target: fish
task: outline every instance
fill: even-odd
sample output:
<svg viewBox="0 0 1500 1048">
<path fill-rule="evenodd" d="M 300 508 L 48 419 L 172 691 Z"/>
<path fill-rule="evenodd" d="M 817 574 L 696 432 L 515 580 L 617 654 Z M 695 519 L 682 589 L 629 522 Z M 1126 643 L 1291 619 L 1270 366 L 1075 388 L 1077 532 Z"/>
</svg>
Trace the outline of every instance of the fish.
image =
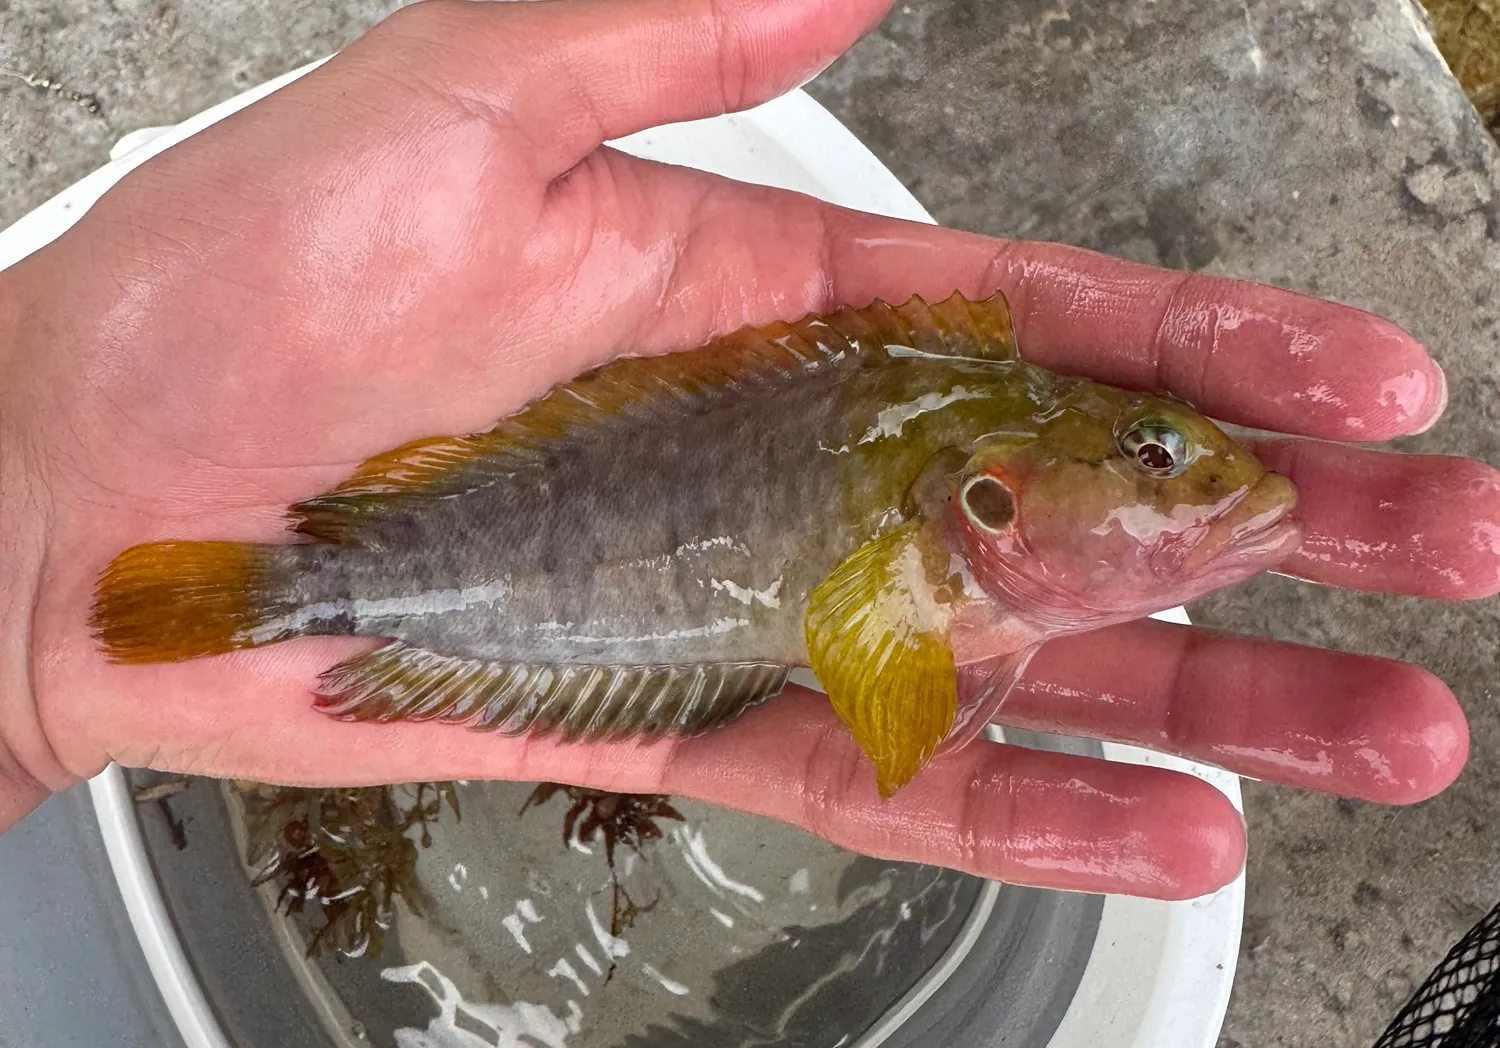
<svg viewBox="0 0 1500 1048">
<path fill-rule="evenodd" d="M 1022 359 L 1005 295 L 873 303 L 735 331 L 690 351 L 619 358 L 557 386 L 484 432 L 418 439 L 370 459 L 334 488 L 289 508 L 294 541 L 254 544 L 208 541 L 149 542 L 123 551 L 100 573 L 90 628 L 106 658 L 121 664 L 179 661 L 318 635 L 382 638 L 386 645 L 331 666 L 312 689 L 319 709 L 346 721 L 437 721 L 574 742 L 701 735 L 780 693 L 795 668 L 810 668 L 873 768 L 879 794 L 888 799 L 932 760 L 980 736 L 1045 640 L 1150 615 L 1271 568 L 1299 544 L 1295 486 L 1184 401 L 1052 372 Z"/>
</svg>

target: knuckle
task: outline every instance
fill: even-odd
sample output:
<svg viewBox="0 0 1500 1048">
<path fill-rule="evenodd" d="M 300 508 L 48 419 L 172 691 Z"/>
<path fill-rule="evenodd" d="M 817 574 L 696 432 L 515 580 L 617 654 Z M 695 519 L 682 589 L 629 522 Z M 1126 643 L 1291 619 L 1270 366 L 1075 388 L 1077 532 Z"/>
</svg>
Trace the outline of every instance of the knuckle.
<svg viewBox="0 0 1500 1048">
<path fill-rule="evenodd" d="M 371 35 L 379 34 L 429 41 L 443 40 L 458 30 L 466 20 L 472 5 L 468 0 L 418 0 L 400 8 L 390 14 L 371 31 Z"/>
<path fill-rule="evenodd" d="M 720 0 L 706 0 L 707 18 L 715 40 L 718 59 L 717 75 L 721 106 L 726 112 L 740 108 L 746 99 L 750 75 L 750 55 L 740 35 L 731 24 Z"/>
<path fill-rule="evenodd" d="M 1015 807 L 1014 778 L 1006 764 L 1003 747 L 988 747 L 996 752 L 986 754 L 974 774 L 965 777 L 965 787 L 953 826 L 953 844 L 954 856 L 960 868 L 981 876 L 1002 878 L 1013 865 L 1012 818 Z"/>
<path fill-rule="evenodd" d="M 821 838 L 839 843 L 847 821 L 846 809 L 854 778 L 859 772 L 860 751 L 841 730 L 841 726 L 831 726 L 819 732 L 807 754 L 803 778 L 802 823 L 805 829 Z"/>
</svg>

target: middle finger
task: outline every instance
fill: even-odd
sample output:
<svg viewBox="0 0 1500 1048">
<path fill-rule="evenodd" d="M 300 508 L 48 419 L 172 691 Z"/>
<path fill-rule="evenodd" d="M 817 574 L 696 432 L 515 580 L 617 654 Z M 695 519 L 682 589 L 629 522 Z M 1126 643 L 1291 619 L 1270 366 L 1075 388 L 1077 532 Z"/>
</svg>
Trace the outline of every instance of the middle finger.
<svg viewBox="0 0 1500 1048">
<path fill-rule="evenodd" d="M 1500 473 L 1477 461 L 1451 456 L 1394 454 L 1302 439 L 1264 439 L 1247 442 L 1266 467 L 1289 476 L 1300 490 L 1296 514 L 1307 526 L 1301 546 L 1276 570 L 1322 584 L 1453 600 L 1478 599 L 1500 592 Z"/>
<path fill-rule="evenodd" d="M 1438 793 L 1454 780 L 1468 756 L 1468 730 L 1461 708 L 1447 686 L 1425 671 L 1403 663 L 1185 627 L 1152 620 L 1141 620 L 1087 634 L 1060 638 L 1046 644 L 1031 663 L 1023 681 L 1006 699 L 996 719 L 1006 726 L 1136 744 L 1251 776 L 1386 803 L 1414 803 Z"/>
</svg>

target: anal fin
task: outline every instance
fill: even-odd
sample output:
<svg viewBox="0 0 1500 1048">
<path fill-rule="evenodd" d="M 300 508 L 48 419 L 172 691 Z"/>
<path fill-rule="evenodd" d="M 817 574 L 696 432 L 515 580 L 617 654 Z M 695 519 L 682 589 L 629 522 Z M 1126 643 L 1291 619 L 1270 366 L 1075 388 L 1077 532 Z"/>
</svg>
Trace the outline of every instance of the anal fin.
<svg viewBox="0 0 1500 1048">
<path fill-rule="evenodd" d="M 513 734 L 557 735 L 570 742 L 696 734 L 732 719 L 745 709 L 782 691 L 790 668 L 763 662 L 612 666 L 594 665 L 530 665 L 441 654 L 397 642 L 333 666 L 322 677 L 317 691 L 323 711 L 342 719 L 379 721 L 428 720 L 469 724 L 473 729 Z"/>
</svg>

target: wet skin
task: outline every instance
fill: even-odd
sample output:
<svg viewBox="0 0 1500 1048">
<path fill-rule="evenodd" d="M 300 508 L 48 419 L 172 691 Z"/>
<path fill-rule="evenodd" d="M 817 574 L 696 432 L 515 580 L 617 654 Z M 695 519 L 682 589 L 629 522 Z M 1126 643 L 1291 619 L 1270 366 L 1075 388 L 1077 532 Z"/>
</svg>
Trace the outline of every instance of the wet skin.
<svg viewBox="0 0 1500 1048">
<path fill-rule="evenodd" d="M 395 642 L 329 669 L 318 690 L 327 711 L 346 720 L 437 720 L 489 731 L 590 741 L 700 734 L 781 691 L 789 668 L 810 666 L 873 764 L 882 794 L 901 788 L 944 746 L 954 750 L 982 733 L 1043 641 L 1157 613 L 1280 563 L 1300 540 L 1295 487 L 1182 402 L 1056 375 L 1020 359 L 1003 294 L 979 301 L 879 303 L 737 332 L 692 351 L 618 360 L 558 387 L 486 433 L 425 439 L 374 458 L 337 489 L 288 509 L 305 544 L 155 543 L 126 549 L 102 574 L 91 624 L 103 650 L 120 664 L 182 661 L 309 636 L 366 636 Z M 972 701 L 958 704 L 958 674 L 972 678 Z"/>
<path fill-rule="evenodd" d="M 1172 391 L 1214 417 L 1295 435 L 1266 459 L 1299 486 L 1306 539 L 1286 568 L 1314 581 L 1447 599 L 1483 598 L 1500 589 L 1500 477 L 1464 459 L 1414 459 L 1316 441 L 1376 442 L 1431 426 L 1446 402 L 1442 374 L 1419 345 L 1369 314 L 1255 285 L 1155 270 L 1053 245 L 1006 242 L 843 211 L 800 197 L 634 160 L 598 144 L 641 127 L 752 105 L 812 76 L 884 13 L 878 0 L 568 2 L 544 5 L 426 4 L 400 12 L 325 67 L 143 166 L 56 243 L 0 276 L 0 741 L 0 826 L 108 762 L 272 782 L 346 784 L 500 777 L 695 797 L 783 819 L 870 854 L 938 863 L 1023 883 L 1181 898 L 1217 888 L 1239 872 L 1245 851 L 1241 819 L 1220 795 L 1196 780 L 1167 772 L 979 743 L 936 763 L 885 805 L 825 699 L 793 689 L 723 731 L 677 744 L 565 746 L 419 724 L 348 726 L 315 711 L 308 696 L 318 673 L 366 642 L 315 638 L 183 665 L 110 666 L 92 644 L 86 625 L 95 575 L 125 545 L 171 538 L 277 541 L 283 506 L 335 485 L 362 459 L 410 438 L 480 429 L 561 381 L 633 345 L 653 353 L 688 348 L 726 330 L 851 303 L 1005 290 L 1015 311 L 1020 345 L 1037 364 L 1128 387 Z M 1451 782 L 1467 757 L 1467 727 L 1450 691 L 1421 669 L 1147 622 L 1046 645 L 1004 721 L 1137 742 L 1284 782 L 1400 804 L 1430 796 Z"/>
</svg>

